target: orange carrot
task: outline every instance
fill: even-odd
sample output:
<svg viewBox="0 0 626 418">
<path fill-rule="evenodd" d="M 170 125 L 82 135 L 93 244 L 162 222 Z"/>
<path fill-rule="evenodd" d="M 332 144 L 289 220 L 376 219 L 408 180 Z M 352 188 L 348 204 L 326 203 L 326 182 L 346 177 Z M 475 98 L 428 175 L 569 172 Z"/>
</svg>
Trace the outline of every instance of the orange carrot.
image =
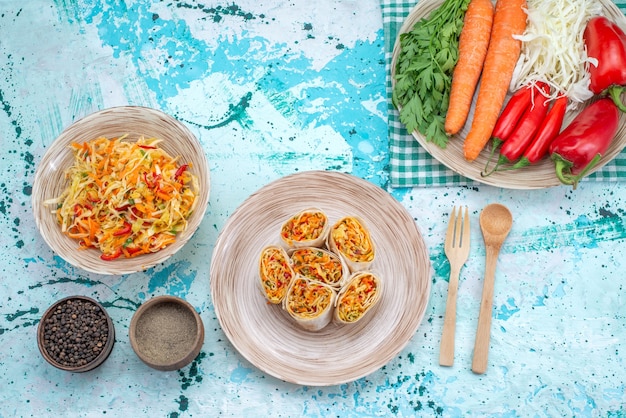
<svg viewBox="0 0 626 418">
<path fill-rule="evenodd" d="M 473 98 L 483 67 L 489 43 L 494 13 L 494 8 L 491 0 L 471 0 L 466 11 L 463 28 L 459 40 L 459 52 L 458 61 L 453 72 L 449 105 L 446 116 L 445 125 L 445 130 L 448 135 L 454 135 L 462 129 L 467 119 Z"/>
<path fill-rule="evenodd" d="M 464 155 L 466 160 L 474 161 L 488 142 L 499 115 L 506 96 L 513 73 L 521 51 L 521 41 L 514 39 L 512 35 L 521 35 L 525 31 L 527 22 L 526 5 L 526 0 L 497 0 L 495 8 L 494 18 L 490 41 L 483 69 L 471 128 L 464 142 Z"/>
</svg>

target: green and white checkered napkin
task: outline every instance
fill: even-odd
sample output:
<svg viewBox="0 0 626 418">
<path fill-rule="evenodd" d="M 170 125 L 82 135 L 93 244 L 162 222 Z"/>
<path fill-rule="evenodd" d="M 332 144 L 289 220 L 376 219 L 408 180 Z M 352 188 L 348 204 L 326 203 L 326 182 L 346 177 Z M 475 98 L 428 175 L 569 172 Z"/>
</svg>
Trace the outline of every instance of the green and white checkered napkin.
<svg viewBox="0 0 626 418">
<path fill-rule="evenodd" d="M 417 0 L 381 0 L 382 13 L 385 43 L 385 54 L 387 70 L 386 90 L 388 99 L 388 114 L 390 157 L 390 179 L 392 187 L 413 187 L 474 185 L 479 183 L 457 174 L 433 158 L 415 139 L 412 135 L 408 134 L 404 126 L 399 120 L 398 112 L 391 103 L 391 82 L 390 69 L 394 45 L 399 31 L 405 19 L 416 4 Z M 626 180 L 626 151 L 623 151 L 612 161 L 607 164 L 600 170 L 588 176 L 585 180 L 601 181 L 613 181 Z M 616 5 L 626 14 L 626 0 L 615 0 Z"/>
</svg>

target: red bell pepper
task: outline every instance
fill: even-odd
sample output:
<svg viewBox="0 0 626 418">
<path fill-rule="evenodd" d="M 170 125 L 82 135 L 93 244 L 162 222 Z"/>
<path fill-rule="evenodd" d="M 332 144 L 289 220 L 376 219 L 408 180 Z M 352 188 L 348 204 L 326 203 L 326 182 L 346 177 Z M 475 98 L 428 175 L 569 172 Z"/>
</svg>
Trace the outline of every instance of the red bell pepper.
<svg viewBox="0 0 626 418">
<path fill-rule="evenodd" d="M 183 164 L 177 169 L 175 173 L 174 178 L 177 179 L 188 169 L 188 164 Z"/>
<path fill-rule="evenodd" d="M 531 142 L 548 112 L 549 106 L 549 100 L 546 98 L 550 91 L 549 87 L 546 83 L 538 82 L 533 88 L 533 104 L 526 111 L 515 128 L 514 131 L 501 147 L 499 160 L 499 164 L 506 162 L 513 162 L 519 159 L 525 150 Z"/>
<path fill-rule="evenodd" d="M 517 123 L 513 126 L 513 130 L 509 137 L 503 141 L 494 136 L 493 149 L 497 147 L 499 142 L 503 142 L 498 160 L 493 169 L 489 172 L 486 167 L 482 175 L 486 176 L 497 170 L 503 164 L 517 161 L 532 141 L 541 124 L 545 118 L 549 108 L 549 101 L 547 97 L 550 92 L 550 88 L 546 82 L 538 82 L 530 88 L 526 88 L 523 90 L 529 90 L 530 103 Z"/>
<path fill-rule="evenodd" d="M 121 247 L 119 247 L 112 253 L 107 254 L 103 254 L 99 257 L 103 260 L 106 261 L 110 261 L 118 258 L 122 255 L 122 251 Z"/>
<path fill-rule="evenodd" d="M 567 96 L 559 96 L 555 101 L 541 125 L 531 144 L 525 151 L 521 159 L 510 168 L 516 169 L 525 167 L 537 163 L 548 153 L 548 149 L 552 141 L 556 138 L 560 131 L 562 126 L 567 108 L 568 99 Z"/>
<path fill-rule="evenodd" d="M 150 188 L 154 189 L 158 184 L 162 177 L 162 175 L 160 174 L 153 174 L 151 175 L 151 179 L 148 178 L 148 175 L 145 171 L 143 174 L 144 183 Z"/>
<path fill-rule="evenodd" d="M 590 89 L 594 94 L 606 93 L 611 97 L 619 109 L 626 112 L 626 106 L 621 100 L 621 93 L 626 89 L 626 34 L 616 23 L 603 16 L 597 16 L 589 20 L 583 33 L 583 37 L 588 57 L 598 59 L 597 65 L 589 64 L 588 69 L 590 77 Z"/>
<path fill-rule="evenodd" d="M 574 119 L 553 141 L 548 149 L 552 159 L 555 163 L 556 175 L 563 184 L 570 185 L 575 189 L 578 183 L 600 160 L 609 147 L 618 129 L 620 112 L 618 108 L 610 98 L 601 98 L 581 111 Z"/>
<path fill-rule="evenodd" d="M 531 86 L 527 86 L 514 92 L 500 115 L 492 133 L 492 138 L 501 142 L 505 142 L 512 133 L 521 117 L 530 106 L 532 101 L 532 94 L 533 90 Z"/>
<path fill-rule="evenodd" d="M 125 221 L 122 227 L 114 232 L 113 231 L 113 236 L 122 236 L 128 234 L 132 231 L 132 225 L 128 222 Z"/>
</svg>

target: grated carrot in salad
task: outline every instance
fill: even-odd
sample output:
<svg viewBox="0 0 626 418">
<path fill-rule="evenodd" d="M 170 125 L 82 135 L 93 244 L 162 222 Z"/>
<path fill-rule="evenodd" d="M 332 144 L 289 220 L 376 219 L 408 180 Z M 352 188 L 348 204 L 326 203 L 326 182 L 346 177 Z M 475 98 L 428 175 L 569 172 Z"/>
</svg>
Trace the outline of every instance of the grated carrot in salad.
<svg viewBox="0 0 626 418">
<path fill-rule="evenodd" d="M 259 263 L 259 272 L 262 286 L 268 300 L 273 304 L 277 304 L 282 301 L 295 274 L 290 266 L 288 257 L 284 250 L 280 247 L 274 246 L 269 246 L 262 251 Z"/>
<path fill-rule="evenodd" d="M 187 220 L 196 206 L 199 187 L 199 181 L 191 171 L 191 164 L 178 164 L 178 157 L 172 157 L 158 146 L 160 139 L 140 137 L 136 142 L 125 141 L 125 136 L 117 138 L 100 137 L 84 143 L 72 143 L 70 147 L 74 153 L 74 163 L 65 174 L 70 183 L 59 197 L 46 201 L 45 205 L 54 205 L 53 211 L 64 234 L 79 241 L 80 249 L 96 248 L 102 251 L 102 260 L 112 260 L 122 256 L 127 258 L 158 251 L 175 242 L 177 233 L 187 230 Z"/>
<path fill-rule="evenodd" d="M 299 277 L 294 282 L 287 297 L 287 309 L 301 318 L 316 318 L 328 308 L 332 300 L 333 291 L 328 287 L 314 281 L 310 281 L 306 279 Z"/>
<path fill-rule="evenodd" d="M 361 318 L 374 303 L 377 297 L 376 295 L 378 290 L 376 278 L 371 273 L 364 273 L 359 275 L 347 285 L 347 288 L 342 292 L 337 304 L 337 315 L 342 321 L 349 322 L 354 322 Z"/>
<path fill-rule="evenodd" d="M 292 263 L 295 273 L 306 277 L 312 280 L 316 280 L 333 286 L 338 285 L 343 276 L 343 267 L 340 260 L 334 254 L 317 248 L 305 247 L 294 251 L 291 256 Z"/>
</svg>

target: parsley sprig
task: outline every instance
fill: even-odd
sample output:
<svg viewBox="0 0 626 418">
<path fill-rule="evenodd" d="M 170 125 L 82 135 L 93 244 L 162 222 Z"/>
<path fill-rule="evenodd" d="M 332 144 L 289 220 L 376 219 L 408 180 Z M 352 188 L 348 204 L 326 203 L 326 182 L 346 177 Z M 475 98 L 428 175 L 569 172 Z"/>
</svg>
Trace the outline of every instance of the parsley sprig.
<svg viewBox="0 0 626 418">
<path fill-rule="evenodd" d="M 396 62 L 395 85 L 392 94 L 392 103 L 399 109 L 400 121 L 405 125 L 408 132 L 418 131 L 429 141 L 445 149 L 449 140 L 444 128 L 449 101 L 453 70 L 458 59 L 458 41 L 463 25 L 463 20 L 470 0 L 445 0 L 443 4 L 432 12 L 429 16 L 418 21 L 410 31 L 400 35 L 400 51 Z"/>
</svg>

